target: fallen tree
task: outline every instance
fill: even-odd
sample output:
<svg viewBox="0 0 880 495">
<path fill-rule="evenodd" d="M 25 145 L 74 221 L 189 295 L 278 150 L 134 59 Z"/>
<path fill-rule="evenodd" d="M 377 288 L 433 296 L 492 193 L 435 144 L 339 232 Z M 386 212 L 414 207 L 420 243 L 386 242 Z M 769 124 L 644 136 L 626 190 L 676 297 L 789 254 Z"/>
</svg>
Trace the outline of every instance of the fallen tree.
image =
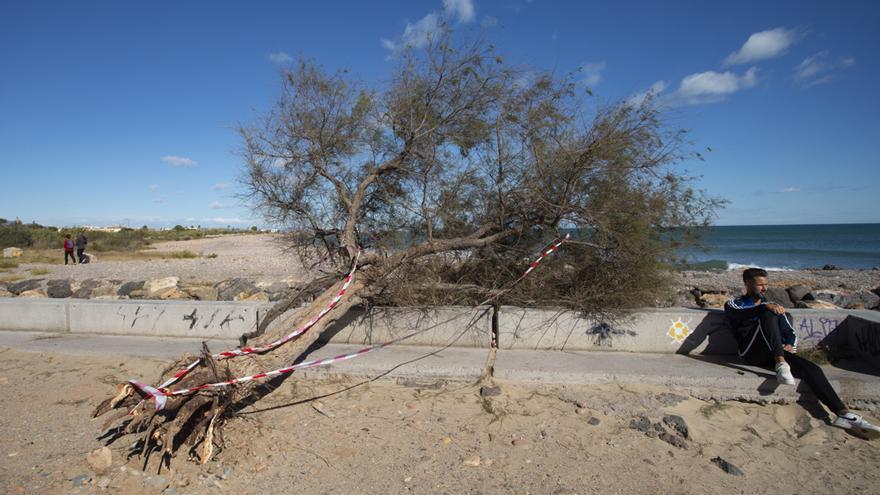
<svg viewBox="0 0 880 495">
<path fill-rule="evenodd" d="M 510 68 L 484 43 L 456 44 L 448 32 L 420 47 L 407 47 L 397 54 L 396 67 L 385 88 L 368 88 L 343 71 L 331 73 L 306 60 L 283 74 L 281 96 L 273 109 L 240 130 L 246 169 L 243 180 L 251 201 L 265 217 L 294 231 L 291 241 L 305 264 L 322 272 L 303 292 L 315 297 L 307 307 L 292 310 L 304 295 L 281 302 L 248 342 L 257 347 L 275 341 L 331 306 L 325 316 L 294 339 L 268 352 L 244 352 L 234 356 L 213 356 L 206 348 L 201 356 L 184 356 L 170 364 L 154 383 L 167 384 L 163 389 L 126 383 L 95 409 L 95 416 L 109 415 L 104 426 L 108 443 L 130 433 L 141 436 L 136 451 L 148 458 L 155 451 L 167 462 L 182 450 L 207 462 L 222 437 L 222 427 L 236 412 L 266 396 L 283 379 L 234 381 L 220 388 L 206 385 L 274 370 L 294 363 L 332 323 L 357 304 L 474 303 L 517 279 L 532 252 L 565 230 L 577 237 L 559 259 L 549 260 L 548 267 L 504 295 L 507 301 L 528 304 L 559 303 L 584 312 L 643 303 L 663 293 L 663 265 L 674 246 L 661 230 L 670 227 L 703 224 L 717 202 L 689 188 L 688 179 L 672 167 L 682 159 L 683 133 L 666 128 L 652 99 L 603 107 L 591 106 L 574 74 L 560 78 Z M 337 281 L 357 258 L 355 279 L 341 297 Z M 173 390 L 198 388 L 197 392 L 174 396 Z M 628 301 L 619 300 L 620 291 L 628 291 Z"/>
</svg>

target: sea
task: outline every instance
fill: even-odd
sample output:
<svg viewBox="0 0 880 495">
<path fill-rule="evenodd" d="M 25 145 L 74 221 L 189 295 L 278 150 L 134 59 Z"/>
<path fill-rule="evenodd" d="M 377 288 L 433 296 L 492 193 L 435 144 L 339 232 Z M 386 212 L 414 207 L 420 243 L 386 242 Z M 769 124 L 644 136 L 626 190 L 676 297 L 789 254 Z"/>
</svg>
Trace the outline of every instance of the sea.
<svg viewBox="0 0 880 495">
<path fill-rule="evenodd" d="M 701 250 L 688 249 L 680 252 L 688 267 L 699 269 L 737 270 L 753 266 L 776 270 L 792 270 L 810 268 L 820 268 L 828 264 L 847 269 L 869 269 L 880 266 L 880 224 L 868 224 L 781 225 L 773 226 L 721 226 L 709 227 L 702 231 Z"/>
</svg>

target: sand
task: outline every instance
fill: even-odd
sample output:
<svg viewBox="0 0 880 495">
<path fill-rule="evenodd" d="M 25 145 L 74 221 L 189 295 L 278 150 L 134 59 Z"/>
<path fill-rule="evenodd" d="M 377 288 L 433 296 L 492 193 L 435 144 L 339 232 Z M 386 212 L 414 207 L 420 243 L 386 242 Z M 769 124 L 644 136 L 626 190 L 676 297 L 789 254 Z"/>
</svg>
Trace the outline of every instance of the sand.
<svg viewBox="0 0 880 495">
<path fill-rule="evenodd" d="M 113 463 L 107 475 L 94 474 L 85 460 L 88 452 L 101 446 L 99 422 L 88 419 L 90 411 L 118 382 L 131 377 L 155 377 L 163 363 L 145 359 L 39 354 L 0 348 L 0 493 L 227 493 L 246 494 L 269 493 L 683 493 L 877 493 L 880 489 L 880 441 L 869 442 L 821 423 L 799 405 L 761 405 L 735 402 L 708 403 L 661 388 L 629 384 L 602 386 L 539 387 L 501 381 L 498 396 L 482 397 L 477 384 L 331 381 L 293 376 L 273 393 L 227 425 L 224 448 L 204 467 L 178 455 L 170 471 L 143 473 L 139 458 L 126 459 L 133 438 L 127 437 L 111 445 Z M 680 448 L 628 426 L 639 414 L 658 422 L 664 414 L 681 415 L 690 431 Z M 710 460 L 719 456 L 741 469 L 743 476 L 728 475 Z"/>
</svg>

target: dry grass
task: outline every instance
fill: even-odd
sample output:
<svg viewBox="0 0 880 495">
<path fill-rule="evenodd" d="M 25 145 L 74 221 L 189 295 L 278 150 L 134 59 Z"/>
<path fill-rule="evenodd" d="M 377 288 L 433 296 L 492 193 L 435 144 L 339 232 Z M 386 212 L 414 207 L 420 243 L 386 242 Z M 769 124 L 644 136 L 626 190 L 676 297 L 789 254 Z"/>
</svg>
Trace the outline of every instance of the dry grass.
<svg viewBox="0 0 880 495">
<path fill-rule="evenodd" d="M 23 274 L 17 273 L 13 273 L 15 274 L 1 275 L 0 276 L 0 282 L 16 282 L 21 280 L 25 278 Z"/>
<path fill-rule="evenodd" d="M 35 268 L 30 270 L 31 274 L 36 276 L 49 274 L 50 272 L 51 271 L 45 268 Z"/>
</svg>

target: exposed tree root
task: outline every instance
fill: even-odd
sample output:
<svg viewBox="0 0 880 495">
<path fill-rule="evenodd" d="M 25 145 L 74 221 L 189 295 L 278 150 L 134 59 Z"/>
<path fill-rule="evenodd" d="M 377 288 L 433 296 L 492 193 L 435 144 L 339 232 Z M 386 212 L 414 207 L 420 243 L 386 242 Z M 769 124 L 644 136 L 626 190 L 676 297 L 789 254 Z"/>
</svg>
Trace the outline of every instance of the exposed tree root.
<svg viewBox="0 0 880 495">
<path fill-rule="evenodd" d="M 160 453 L 157 470 L 166 465 L 183 450 L 187 456 L 203 464 L 209 461 L 223 445 L 222 428 L 237 412 L 271 393 L 286 377 L 282 376 L 268 382 L 253 381 L 226 387 L 210 388 L 188 395 L 169 395 L 163 409 L 157 411 L 155 402 L 128 383 L 118 385 L 115 394 L 99 404 L 93 412 L 93 418 L 108 415 L 101 428 L 106 431 L 101 437 L 108 445 L 125 436 L 133 434 L 139 438 L 128 454 L 142 458 L 144 469 L 148 469 L 152 453 Z M 285 366 L 291 364 L 316 341 L 320 334 L 361 300 L 357 295 L 364 285 L 356 282 L 328 315 L 308 331 L 293 341 L 265 355 L 250 355 L 233 359 L 215 360 L 208 348 L 203 346 L 200 364 L 169 388 L 178 390 L 227 380 Z M 318 297 L 305 312 L 298 312 L 278 326 L 276 330 L 261 336 L 257 344 L 272 341 L 301 322 L 296 320 L 297 316 L 309 317 L 320 311 L 337 292 L 339 287 L 333 286 Z M 167 367 L 153 383 L 158 385 L 197 358 L 185 354 Z"/>
</svg>

